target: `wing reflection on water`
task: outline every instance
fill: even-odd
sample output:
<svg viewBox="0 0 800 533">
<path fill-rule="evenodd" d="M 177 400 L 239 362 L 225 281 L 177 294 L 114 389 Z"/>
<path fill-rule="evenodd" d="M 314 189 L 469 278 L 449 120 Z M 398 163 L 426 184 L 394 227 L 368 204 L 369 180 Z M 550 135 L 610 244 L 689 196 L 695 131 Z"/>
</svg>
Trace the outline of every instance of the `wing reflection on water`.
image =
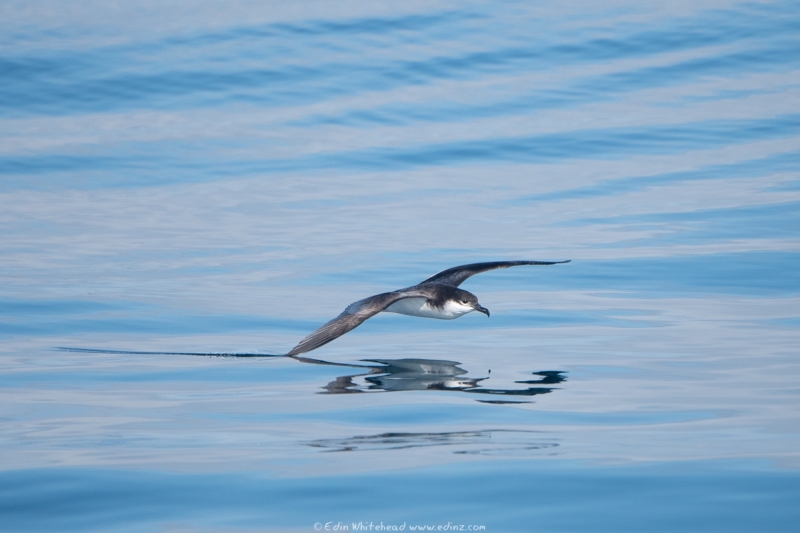
<svg viewBox="0 0 800 533">
<path fill-rule="evenodd" d="M 453 361 L 409 358 L 405 359 L 376 359 L 364 360 L 365 365 L 349 365 L 302 357 L 295 357 L 296 360 L 306 363 L 359 368 L 359 372 L 338 377 L 323 387 L 327 393 L 334 394 L 373 392 L 387 392 L 421 390 L 455 391 L 478 394 L 514 397 L 518 398 L 550 393 L 556 388 L 549 386 L 529 386 L 533 385 L 555 385 L 566 381 L 565 371 L 540 371 L 531 373 L 537 378 L 514 382 L 522 387 L 506 388 L 485 388 L 482 383 L 490 377 L 473 378 L 465 375 L 469 372 L 458 366 L 462 363 Z M 480 401 L 487 403 L 520 403 L 519 401 L 498 399 L 494 400 L 485 399 Z"/>
<path fill-rule="evenodd" d="M 477 394 L 522 398 L 551 393 L 556 387 L 540 385 L 555 385 L 566 381 L 566 371 L 541 371 L 533 372 L 534 379 L 514 381 L 514 388 L 485 388 L 481 382 L 488 380 L 490 376 L 477 378 L 465 376 L 468 372 L 459 366 L 459 362 L 444 360 L 410 358 L 398 359 L 373 359 L 363 360 L 364 364 L 339 363 L 300 356 L 289 356 L 263 353 L 221 352 L 169 352 L 114 350 L 71 347 L 56 347 L 61 351 L 83 353 L 100 353 L 122 355 L 187 355 L 209 357 L 240 358 L 283 358 L 288 357 L 303 363 L 358 369 L 357 373 L 340 376 L 323 387 L 326 393 L 333 394 L 427 390 L 454 391 Z M 515 403 L 528 403 L 524 400 L 506 399 L 480 399 L 479 402 L 496 404 Z"/>
<path fill-rule="evenodd" d="M 323 387 L 326 394 L 337 394 L 426 390 L 452 391 L 519 398 L 549 393 L 557 389 L 551 386 L 566 381 L 565 371 L 533 371 L 533 379 L 512 382 L 520 387 L 506 388 L 483 388 L 483 384 L 489 377 L 472 378 L 456 361 L 408 358 L 404 359 L 376 359 L 364 360 L 365 365 L 351 365 L 301 357 L 294 358 L 305 363 L 348 367 L 358 369 L 357 373 L 340 376 Z M 552 437 L 541 432 L 522 429 L 479 429 L 481 430 L 438 432 L 395 432 L 335 438 L 317 439 L 304 444 L 328 452 L 381 451 L 426 447 L 444 447 L 459 455 L 526 456 L 532 453 L 554 453 L 559 444 Z M 499 399 L 477 400 L 486 403 L 528 403 L 524 401 Z"/>
<path fill-rule="evenodd" d="M 309 446 L 328 452 L 394 450 L 425 447 L 456 447 L 451 453 L 463 455 L 515 455 L 532 451 L 557 448 L 560 444 L 541 432 L 525 430 L 505 429 L 487 429 L 474 431 L 430 432 L 396 432 L 339 438 L 319 439 L 305 443 Z"/>
</svg>

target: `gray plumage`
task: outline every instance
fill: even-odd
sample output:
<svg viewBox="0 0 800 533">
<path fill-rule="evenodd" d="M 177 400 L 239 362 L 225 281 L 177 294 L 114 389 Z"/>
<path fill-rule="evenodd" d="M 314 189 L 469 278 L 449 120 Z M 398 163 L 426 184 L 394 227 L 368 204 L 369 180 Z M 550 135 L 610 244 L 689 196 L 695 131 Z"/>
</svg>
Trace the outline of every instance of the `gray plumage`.
<svg viewBox="0 0 800 533">
<path fill-rule="evenodd" d="M 294 356 L 311 351 L 328 343 L 348 332 L 379 312 L 386 311 L 416 316 L 445 319 L 453 319 L 472 311 L 479 311 L 489 316 L 489 310 L 480 306 L 476 296 L 457 287 L 471 276 L 491 270 L 524 265 L 550 265 L 570 262 L 568 260 L 555 262 L 531 261 L 507 261 L 478 263 L 454 267 L 443 271 L 414 286 L 369 297 L 350 304 L 340 315 L 322 326 L 304 339 L 285 355 Z"/>
</svg>

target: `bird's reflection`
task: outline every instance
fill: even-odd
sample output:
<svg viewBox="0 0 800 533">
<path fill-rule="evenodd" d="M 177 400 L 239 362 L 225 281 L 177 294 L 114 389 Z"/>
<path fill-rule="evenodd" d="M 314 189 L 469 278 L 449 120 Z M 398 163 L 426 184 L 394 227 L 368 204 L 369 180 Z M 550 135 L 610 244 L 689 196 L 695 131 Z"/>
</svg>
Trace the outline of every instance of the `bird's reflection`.
<svg viewBox="0 0 800 533">
<path fill-rule="evenodd" d="M 315 439 L 304 444 L 328 452 L 379 451 L 437 447 L 449 448 L 454 454 L 465 455 L 512 455 L 527 454 L 533 451 L 548 450 L 552 455 L 559 444 L 556 439 L 542 432 L 522 429 L 479 429 L 481 430 L 438 432 L 394 432 L 347 437 Z"/>
<path fill-rule="evenodd" d="M 456 361 L 412 358 L 363 360 L 362 365 L 351 365 L 295 356 L 297 360 L 305 363 L 358 368 L 358 372 L 340 376 L 323 387 L 326 394 L 343 394 L 424 390 L 452 391 L 495 396 L 499 398 L 477 400 L 484 403 L 501 404 L 528 403 L 522 398 L 554 392 L 557 384 L 566 381 L 565 371 L 533 371 L 531 379 L 516 381 L 513 388 L 489 388 L 483 386 L 490 376 L 476 378 L 467 376 L 468 372 Z M 317 439 L 305 444 L 328 452 L 381 451 L 426 447 L 445 447 L 451 449 L 453 454 L 515 456 L 541 452 L 553 454 L 559 445 L 552 437 L 537 431 L 507 428 L 440 432 L 395 432 L 346 437 Z"/>
<path fill-rule="evenodd" d="M 554 385 L 567 381 L 564 371 L 543 371 L 533 372 L 534 379 L 513 382 L 520 387 L 508 388 L 489 388 L 484 386 L 489 377 L 467 377 L 468 371 L 460 367 L 460 363 L 454 361 L 412 358 L 396 359 L 374 359 L 364 360 L 364 365 L 351 365 L 304 357 L 295 356 L 294 359 L 304 363 L 347 367 L 360 370 L 358 372 L 338 377 L 323 387 L 325 393 L 333 394 L 427 390 L 453 391 L 502 397 L 511 397 L 507 399 L 478 400 L 487 403 L 521 403 L 511 398 L 521 398 L 550 393 L 555 389 Z"/>
<path fill-rule="evenodd" d="M 532 372 L 530 379 L 513 381 L 508 387 L 486 387 L 487 382 L 492 378 L 489 371 L 485 377 L 470 377 L 457 361 L 414 358 L 392 359 L 367 359 L 358 364 L 340 363 L 299 356 L 288 356 L 262 353 L 210 352 L 146 352 L 63 347 L 62 351 L 89 353 L 105 353 L 121 355 L 155 354 L 234 358 L 258 358 L 279 359 L 290 358 L 302 363 L 339 367 L 348 371 L 322 387 L 322 394 L 350 394 L 376 392 L 421 391 L 448 391 L 484 395 L 475 399 L 481 403 L 500 404 L 528 403 L 530 397 L 550 393 L 557 389 L 556 385 L 566 382 L 566 372 L 548 370 Z M 315 439 L 303 444 L 328 452 L 381 451 L 417 448 L 443 447 L 461 455 L 525 456 L 531 453 L 555 454 L 559 444 L 555 438 L 547 434 L 522 427 L 512 428 L 488 428 L 448 431 L 397 431 L 374 434 Z"/>
<path fill-rule="evenodd" d="M 460 367 L 456 361 L 414 358 L 392 359 L 369 359 L 360 364 L 339 363 L 296 355 L 292 356 L 262 353 L 222 352 L 160 352 L 116 350 L 70 347 L 57 347 L 61 351 L 85 353 L 101 353 L 123 355 L 185 355 L 209 357 L 282 359 L 287 357 L 303 363 L 358 369 L 355 373 L 348 373 L 335 379 L 323 387 L 325 393 L 334 394 L 427 390 L 454 391 L 500 397 L 496 399 L 479 399 L 484 403 L 502 404 L 507 403 L 526 403 L 523 398 L 550 393 L 556 389 L 555 385 L 566 381 L 566 372 L 549 370 L 532 372 L 533 379 L 514 381 L 514 388 L 487 388 L 484 383 L 490 376 L 476 378 L 467 376 L 468 371 Z"/>
</svg>

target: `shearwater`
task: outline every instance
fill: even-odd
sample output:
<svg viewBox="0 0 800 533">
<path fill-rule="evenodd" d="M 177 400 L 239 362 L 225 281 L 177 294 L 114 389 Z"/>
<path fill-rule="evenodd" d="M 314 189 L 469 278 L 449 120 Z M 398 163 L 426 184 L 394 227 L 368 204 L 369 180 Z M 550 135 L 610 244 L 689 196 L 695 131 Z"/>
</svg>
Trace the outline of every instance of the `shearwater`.
<svg viewBox="0 0 800 533">
<path fill-rule="evenodd" d="M 416 285 L 407 288 L 375 295 L 352 303 L 338 316 L 325 324 L 305 338 L 285 355 L 292 357 L 312 351 L 334 340 L 355 328 L 371 317 L 380 312 L 390 312 L 420 317 L 450 320 L 476 310 L 490 316 L 489 310 L 479 304 L 478 299 L 475 295 L 457 287 L 471 276 L 491 270 L 524 265 L 549 265 L 569 263 L 570 260 L 553 262 L 537 261 L 505 261 L 476 263 L 454 267 L 440 272 Z"/>
<path fill-rule="evenodd" d="M 58 347 L 57 349 L 70 352 L 163 355 L 184 355 L 226 357 L 293 357 L 301 361 L 326 364 L 336 364 L 318 360 L 296 357 L 320 347 L 343 335 L 378 313 L 383 311 L 421 317 L 451 320 L 475 310 L 490 316 L 489 310 L 480 305 L 475 295 L 457 287 L 471 276 L 491 270 L 523 265 L 549 265 L 569 263 L 570 260 L 552 262 L 538 261 L 505 261 L 476 263 L 454 267 L 440 272 L 416 285 L 403 289 L 375 295 L 352 303 L 338 316 L 325 324 L 304 339 L 286 354 L 227 352 L 162 352 L 115 350 L 71 347 Z"/>
</svg>

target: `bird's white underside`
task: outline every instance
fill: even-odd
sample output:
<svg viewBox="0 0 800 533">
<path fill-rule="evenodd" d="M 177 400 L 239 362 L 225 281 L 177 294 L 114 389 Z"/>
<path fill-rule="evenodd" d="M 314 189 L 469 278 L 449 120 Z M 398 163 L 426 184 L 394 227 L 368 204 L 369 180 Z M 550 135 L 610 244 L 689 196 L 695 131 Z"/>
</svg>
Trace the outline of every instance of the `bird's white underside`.
<svg viewBox="0 0 800 533">
<path fill-rule="evenodd" d="M 430 306 L 426 298 L 405 298 L 394 303 L 385 309 L 386 312 L 396 313 L 420 317 L 442 319 L 448 320 L 457 318 L 474 310 L 471 306 L 461 304 L 451 300 L 446 302 L 442 309 Z"/>
</svg>

